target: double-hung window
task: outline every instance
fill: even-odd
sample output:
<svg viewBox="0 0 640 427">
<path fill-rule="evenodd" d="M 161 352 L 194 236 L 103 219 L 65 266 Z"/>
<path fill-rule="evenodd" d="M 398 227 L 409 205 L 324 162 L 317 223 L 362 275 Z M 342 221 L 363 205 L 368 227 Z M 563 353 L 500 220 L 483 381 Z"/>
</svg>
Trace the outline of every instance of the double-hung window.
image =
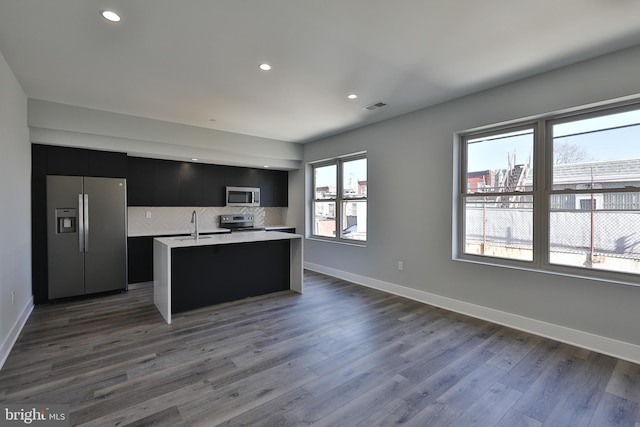
<svg viewBox="0 0 640 427">
<path fill-rule="evenodd" d="M 311 213 L 312 229 L 311 235 L 318 238 L 362 243 L 367 241 L 367 159 L 365 154 L 338 158 L 313 164 L 312 169 L 312 186 L 313 196 Z"/>
<path fill-rule="evenodd" d="M 528 125 L 522 127 L 498 130 L 480 134 L 468 135 L 464 137 L 464 179 L 461 185 L 463 190 L 461 196 L 464 221 L 464 232 L 462 236 L 463 253 L 490 257 L 529 261 L 533 261 L 533 213 L 534 151 L 536 132 L 536 126 Z"/>
<path fill-rule="evenodd" d="M 635 104 L 554 116 L 506 128 L 502 127 L 464 134 L 460 139 L 460 167 L 458 239 L 458 258 L 490 263 L 524 267 L 640 284 L 640 104 Z"/>
<path fill-rule="evenodd" d="M 549 159 L 547 195 L 549 201 L 548 224 L 548 259 L 551 264 L 582 269 L 600 270 L 624 273 L 640 274 L 640 105 L 632 108 L 589 114 L 549 121 L 547 125 L 548 143 L 551 147 Z"/>
</svg>

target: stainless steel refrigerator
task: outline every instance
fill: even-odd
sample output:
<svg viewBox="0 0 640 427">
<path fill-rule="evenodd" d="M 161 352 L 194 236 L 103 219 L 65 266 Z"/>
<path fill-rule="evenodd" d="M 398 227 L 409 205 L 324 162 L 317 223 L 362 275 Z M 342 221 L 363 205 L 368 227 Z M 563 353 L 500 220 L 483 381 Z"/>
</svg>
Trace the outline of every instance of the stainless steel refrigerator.
<svg viewBox="0 0 640 427">
<path fill-rule="evenodd" d="M 122 178 L 109 178 L 66 176 L 47 176 L 47 226 L 48 248 L 48 297 L 53 299 L 123 289 L 127 288 L 127 231 L 126 180 Z"/>
</svg>

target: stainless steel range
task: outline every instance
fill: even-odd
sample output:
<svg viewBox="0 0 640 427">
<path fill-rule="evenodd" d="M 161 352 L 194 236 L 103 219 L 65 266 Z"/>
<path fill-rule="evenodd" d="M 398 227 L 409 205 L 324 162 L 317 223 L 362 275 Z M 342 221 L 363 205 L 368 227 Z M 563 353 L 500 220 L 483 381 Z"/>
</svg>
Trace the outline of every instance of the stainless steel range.
<svg viewBox="0 0 640 427">
<path fill-rule="evenodd" d="M 229 214 L 225 215 L 220 215 L 220 227 L 229 229 L 233 232 L 262 231 L 266 229 L 263 227 L 256 227 L 255 222 L 254 215 L 250 214 Z"/>
</svg>

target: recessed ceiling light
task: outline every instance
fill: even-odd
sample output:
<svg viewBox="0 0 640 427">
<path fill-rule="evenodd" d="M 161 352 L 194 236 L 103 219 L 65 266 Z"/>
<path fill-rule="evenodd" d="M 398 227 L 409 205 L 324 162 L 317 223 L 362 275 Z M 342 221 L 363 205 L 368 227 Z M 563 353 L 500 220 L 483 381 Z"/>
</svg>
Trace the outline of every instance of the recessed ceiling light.
<svg viewBox="0 0 640 427">
<path fill-rule="evenodd" d="M 196 158 L 193 158 L 190 160 L 194 161 L 198 161 L 200 159 Z"/>
<path fill-rule="evenodd" d="M 268 165 L 264 165 L 264 168 L 268 168 L 271 166 Z"/>
<path fill-rule="evenodd" d="M 358 97 L 357 94 L 352 94 L 354 93 L 350 94 L 346 97 L 349 99 L 356 99 Z"/>
<path fill-rule="evenodd" d="M 121 18 L 117 13 L 109 10 L 105 10 L 101 12 L 101 15 L 106 19 L 112 22 L 120 22 Z"/>
<path fill-rule="evenodd" d="M 260 70 L 264 71 L 268 71 L 271 70 L 271 66 L 270 65 L 266 63 L 263 63 L 259 65 Z"/>
</svg>

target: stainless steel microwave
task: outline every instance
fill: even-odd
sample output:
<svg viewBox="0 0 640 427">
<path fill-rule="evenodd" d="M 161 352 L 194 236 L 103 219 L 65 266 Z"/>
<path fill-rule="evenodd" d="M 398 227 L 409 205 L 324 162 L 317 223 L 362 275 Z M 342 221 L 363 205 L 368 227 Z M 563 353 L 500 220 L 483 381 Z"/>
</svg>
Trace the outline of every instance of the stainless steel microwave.
<svg viewBox="0 0 640 427">
<path fill-rule="evenodd" d="M 247 207 L 256 206 L 260 206 L 260 188 L 248 187 L 236 187 L 226 186 L 226 206 L 242 206 Z"/>
</svg>

